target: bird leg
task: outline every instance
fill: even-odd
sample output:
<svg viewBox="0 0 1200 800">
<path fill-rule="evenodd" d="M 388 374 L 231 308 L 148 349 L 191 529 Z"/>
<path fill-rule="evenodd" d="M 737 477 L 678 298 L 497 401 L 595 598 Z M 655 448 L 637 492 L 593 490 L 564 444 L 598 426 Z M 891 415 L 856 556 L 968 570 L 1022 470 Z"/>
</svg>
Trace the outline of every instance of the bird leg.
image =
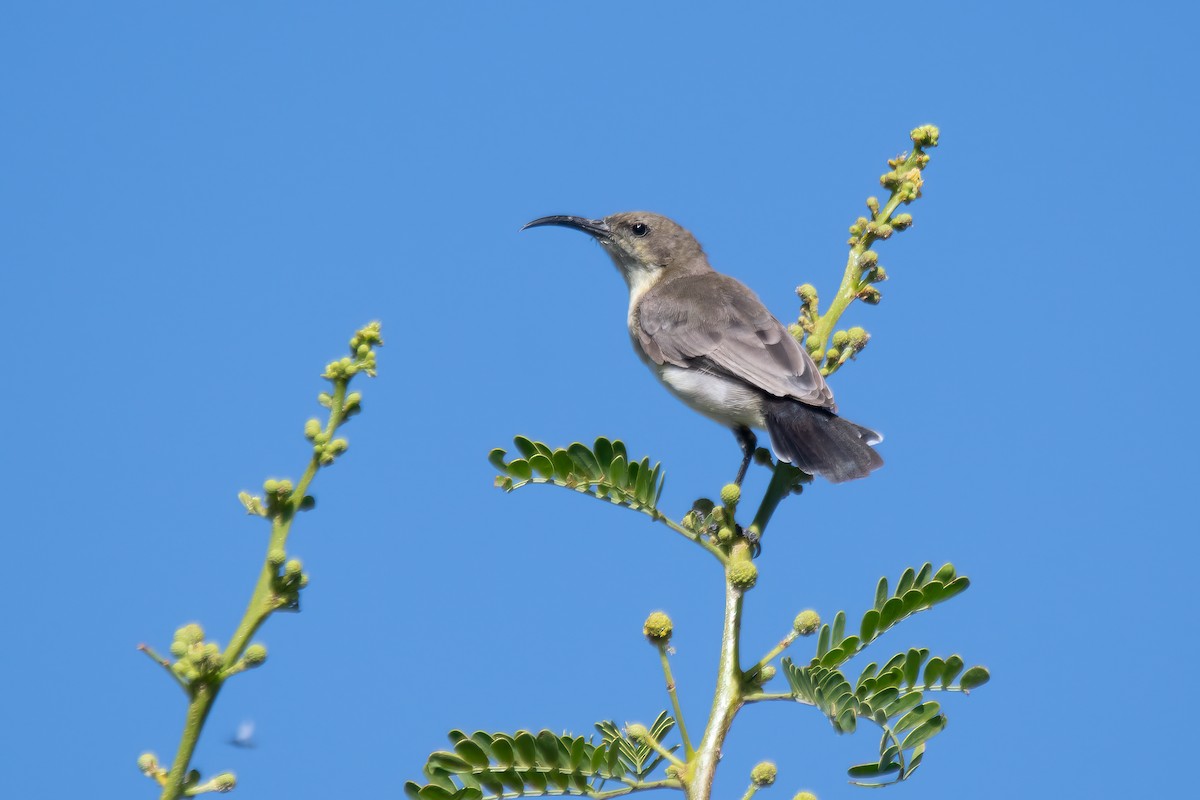
<svg viewBox="0 0 1200 800">
<path fill-rule="evenodd" d="M 742 450 L 744 457 L 739 469 L 734 483 L 740 487 L 742 483 L 757 446 L 757 438 L 751 429 L 745 426 L 738 426 L 732 430 L 738 443 Z"/>
</svg>

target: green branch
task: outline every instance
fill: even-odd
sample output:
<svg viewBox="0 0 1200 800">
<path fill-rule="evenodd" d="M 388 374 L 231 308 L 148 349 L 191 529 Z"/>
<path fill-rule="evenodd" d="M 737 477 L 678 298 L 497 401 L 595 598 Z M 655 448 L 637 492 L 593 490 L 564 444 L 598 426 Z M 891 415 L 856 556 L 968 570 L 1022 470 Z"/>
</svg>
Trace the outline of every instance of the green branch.
<svg viewBox="0 0 1200 800">
<path fill-rule="evenodd" d="M 205 642 L 203 629 L 193 623 L 178 630 L 170 652 L 180 660 L 172 663 L 144 645 L 138 648 L 169 671 L 190 698 L 177 753 L 169 770 L 159 766 L 153 754 L 145 753 L 139 760 L 139 767 L 162 786 L 161 800 L 171 800 L 211 791 L 230 791 L 236 782 L 231 774 L 220 775 L 203 784 L 197 783 L 190 765 L 204 724 L 227 677 L 261 665 L 266 659 L 266 648 L 250 644 L 251 637 L 274 611 L 299 608 L 299 592 L 308 583 L 299 560 L 286 561 L 286 544 L 296 513 L 313 507 L 315 501 L 306 493 L 319 469 L 332 464 L 348 447 L 346 440 L 334 438 L 339 428 L 360 409 L 360 395 L 347 393 L 349 383 L 357 373 L 375 374 L 375 346 L 382 345 L 379 323 L 372 323 L 356 333 L 350 343 L 352 356 L 330 363 L 322 377 L 332 382 L 333 394 L 322 394 L 319 399 L 330 410 L 324 426 L 312 419 L 305 425 L 305 434 L 312 444 L 312 455 L 298 484 L 294 488 L 289 481 L 268 480 L 264 485 L 265 499 L 244 492 L 239 496 L 249 513 L 271 519 L 271 528 L 264 562 L 246 610 L 224 652 L 213 642 Z"/>
</svg>

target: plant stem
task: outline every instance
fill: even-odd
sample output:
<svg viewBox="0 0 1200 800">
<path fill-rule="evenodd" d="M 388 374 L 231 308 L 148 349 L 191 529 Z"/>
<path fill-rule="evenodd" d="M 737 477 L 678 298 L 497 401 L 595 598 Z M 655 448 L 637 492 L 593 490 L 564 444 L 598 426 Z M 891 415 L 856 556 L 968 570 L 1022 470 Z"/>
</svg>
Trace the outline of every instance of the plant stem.
<svg viewBox="0 0 1200 800">
<path fill-rule="evenodd" d="M 793 630 L 749 670 L 752 673 L 765 667 L 791 645 L 798 638 L 798 634 Z"/>
<path fill-rule="evenodd" d="M 278 572 L 278 566 L 270 561 L 272 551 L 286 551 L 286 544 L 292 522 L 321 463 L 314 454 L 285 507 L 274 514 L 267 551 L 259 577 L 245 612 L 222 656 L 223 670 L 228 670 L 238 662 L 256 631 L 277 608 L 272 586 Z M 226 676 L 222 674 L 214 679 L 194 683 L 189 691 L 191 698 L 178 750 L 159 800 L 176 800 L 183 795 L 183 783 L 205 722 Z M 344 419 L 344 406 L 349 378 L 336 381 L 325 432 L 331 437 Z"/>
<path fill-rule="evenodd" d="M 797 697 L 790 693 L 756 693 L 748 694 L 743 698 L 745 703 L 750 703 L 770 701 L 781 701 L 788 700 L 811 706 L 815 703 Z"/>
<path fill-rule="evenodd" d="M 691 760 L 695 752 L 688 735 L 677 693 L 676 686 L 670 666 L 666 644 L 659 644 L 658 648 L 666 682 L 666 687 L 670 698 L 685 750 L 685 761 Z"/>
<path fill-rule="evenodd" d="M 694 758 L 689 760 L 685 785 L 689 800 L 709 800 L 722 745 L 738 710 L 744 702 L 742 675 L 739 662 L 741 618 L 744 592 L 735 586 L 726 576 L 725 613 L 717 682 L 712 710 L 703 738 Z M 749 544 L 743 539 L 734 544 L 731 560 L 749 559 Z"/>
<path fill-rule="evenodd" d="M 634 783 L 622 788 L 599 792 L 589 796 L 595 800 L 604 800 L 625 795 L 637 791 L 650 790 L 668 788 L 677 789 L 681 788 L 681 783 L 674 779 L 666 779 L 657 781 Z"/>
<path fill-rule="evenodd" d="M 755 794 L 759 788 L 757 784 L 751 783 L 743 796 L 742 800 L 750 800 Z"/>
<path fill-rule="evenodd" d="M 769 521 L 779 504 L 789 493 L 800 473 L 798 469 L 784 462 L 779 462 L 775 464 L 771 480 L 759 508 L 749 529 L 750 535 L 761 537 Z"/>
</svg>

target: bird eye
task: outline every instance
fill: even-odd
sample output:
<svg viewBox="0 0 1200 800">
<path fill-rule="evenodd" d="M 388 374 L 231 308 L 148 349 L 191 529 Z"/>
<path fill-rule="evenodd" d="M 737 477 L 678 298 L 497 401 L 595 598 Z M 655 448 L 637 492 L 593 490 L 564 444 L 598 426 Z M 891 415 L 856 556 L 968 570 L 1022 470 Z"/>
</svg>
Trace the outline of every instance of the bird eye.
<svg viewBox="0 0 1200 800">
<path fill-rule="evenodd" d="M 647 235 L 650 230 L 646 224 L 640 222 L 632 224 L 631 228 L 633 234 L 638 237 L 643 237 Z"/>
</svg>

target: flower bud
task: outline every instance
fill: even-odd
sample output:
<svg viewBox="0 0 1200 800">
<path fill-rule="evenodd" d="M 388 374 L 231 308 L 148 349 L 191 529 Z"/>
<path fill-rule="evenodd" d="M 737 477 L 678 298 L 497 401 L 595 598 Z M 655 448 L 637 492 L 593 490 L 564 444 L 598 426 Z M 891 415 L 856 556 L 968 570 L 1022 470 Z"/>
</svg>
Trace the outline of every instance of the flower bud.
<svg viewBox="0 0 1200 800">
<path fill-rule="evenodd" d="M 723 504 L 728 507 L 735 507 L 740 500 L 741 490 L 737 484 L 731 483 L 724 486 L 721 491 L 721 499 Z"/>
<path fill-rule="evenodd" d="M 878 255 L 875 251 L 869 250 L 865 250 L 858 258 L 858 265 L 860 269 L 868 269 L 876 265 L 878 261 Z"/>
<path fill-rule="evenodd" d="M 940 133 L 939 129 L 933 125 L 925 125 L 914 129 L 910 133 L 910 137 L 915 145 L 919 147 L 927 146 L 932 147 L 937 146 Z"/>
<path fill-rule="evenodd" d="M 880 206 L 878 198 L 873 196 L 869 196 L 866 201 L 867 206 L 872 215 L 878 214 Z"/>
<path fill-rule="evenodd" d="M 758 677 L 758 683 L 761 685 L 765 684 L 772 680 L 776 676 L 777 672 L 775 667 L 771 665 L 765 665 L 760 671 Z"/>
<path fill-rule="evenodd" d="M 816 304 L 818 297 L 816 288 L 810 284 L 804 284 L 797 287 L 795 291 L 799 298 L 806 304 Z"/>
<path fill-rule="evenodd" d="M 211 782 L 215 791 L 219 793 L 226 793 L 232 791 L 236 786 L 236 776 L 232 773 L 223 773 L 214 777 Z"/>
<path fill-rule="evenodd" d="M 762 787 L 772 785 L 776 779 L 777 769 L 775 764 L 767 761 L 763 761 L 753 767 L 751 774 L 751 781 L 756 786 Z"/>
<path fill-rule="evenodd" d="M 794 630 L 801 636 L 808 636 L 814 633 L 819 629 L 821 622 L 819 615 L 815 611 L 810 609 L 801 612 L 795 619 L 793 625 Z"/>
<path fill-rule="evenodd" d="M 738 560 L 729 565 L 727 571 L 727 575 L 730 582 L 734 587 L 743 591 L 749 590 L 755 585 L 757 578 L 757 567 L 751 562 L 747 560 Z"/>
<path fill-rule="evenodd" d="M 666 644 L 670 639 L 673 632 L 673 622 L 665 612 L 657 611 L 650 614 L 644 622 L 643 633 L 652 644 Z"/>
<path fill-rule="evenodd" d="M 814 793 L 807 791 L 801 791 L 794 796 L 793 800 L 818 800 L 816 795 Z"/>
<path fill-rule="evenodd" d="M 255 668 L 262 665 L 265 661 L 267 657 L 267 651 L 266 647 L 260 644 L 251 644 L 245 651 L 243 658 L 246 668 Z"/>
<path fill-rule="evenodd" d="M 629 738 L 635 741 L 637 741 L 645 738 L 650 734 L 645 725 L 634 723 L 626 726 L 626 733 Z"/>
<path fill-rule="evenodd" d="M 892 218 L 891 225 L 897 230 L 904 230 L 911 227 L 913 220 L 912 215 L 907 213 L 902 213 Z"/>
<path fill-rule="evenodd" d="M 145 752 L 140 755 L 137 760 L 137 766 L 142 772 L 148 775 L 158 769 L 158 764 L 156 755 L 150 752 Z"/>
<path fill-rule="evenodd" d="M 283 564 L 286 560 L 286 552 L 281 548 L 274 548 L 269 551 L 267 558 L 269 564 L 273 567 L 277 568 Z"/>
<path fill-rule="evenodd" d="M 831 342 L 832 345 L 837 348 L 844 348 L 849 340 L 849 334 L 845 331 L 838 331 L 833 334 Z"/>
</svg>

